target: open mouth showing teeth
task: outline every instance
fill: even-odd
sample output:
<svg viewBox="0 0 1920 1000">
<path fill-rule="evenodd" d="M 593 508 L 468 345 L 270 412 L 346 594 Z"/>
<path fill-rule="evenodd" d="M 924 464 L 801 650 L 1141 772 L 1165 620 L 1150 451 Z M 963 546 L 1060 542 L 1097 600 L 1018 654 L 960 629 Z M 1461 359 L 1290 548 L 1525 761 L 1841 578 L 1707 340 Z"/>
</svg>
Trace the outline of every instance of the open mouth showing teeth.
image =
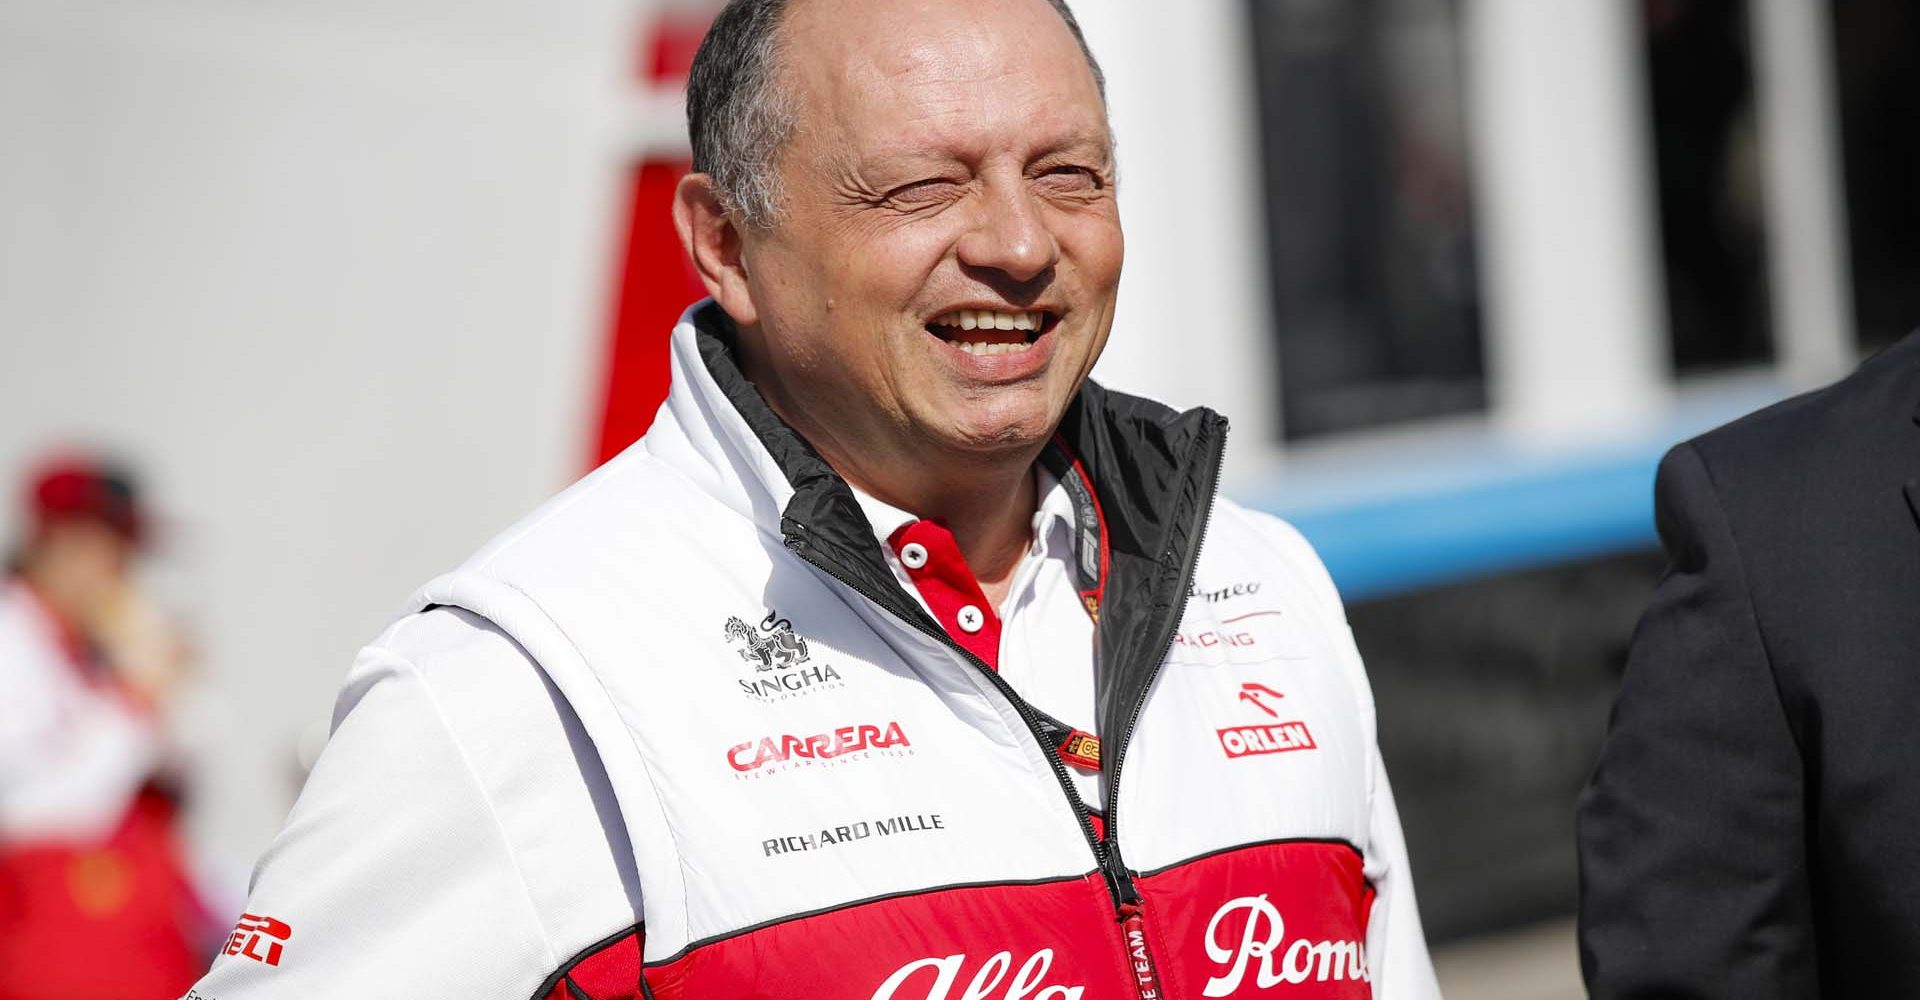
<svg viewBox="0 0 1920 1000">
<path fill-rule="evenodd" d="M 1003 311 L 976 309 L 959 309 L 940 315 L 925 325 L 929 333 L 973 355 L 987 356 L 1025 352 L 1057 323 L 1057 317 L 1044 311 Z"/>
</svg>

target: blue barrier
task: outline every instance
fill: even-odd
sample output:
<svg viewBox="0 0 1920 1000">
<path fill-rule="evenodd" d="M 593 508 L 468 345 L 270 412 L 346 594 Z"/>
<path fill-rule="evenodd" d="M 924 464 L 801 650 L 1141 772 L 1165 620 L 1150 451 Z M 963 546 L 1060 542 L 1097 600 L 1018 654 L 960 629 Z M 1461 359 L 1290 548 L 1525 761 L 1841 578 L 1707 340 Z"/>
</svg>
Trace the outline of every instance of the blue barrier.
<svg viewBox="0 0 1920 1000">
<path fill-rule="evenodd" d="M 1346 600 L 1361 600 L 1492 573 L 1572 561 L 1658 545 L 1652 522 L 1652 485 L 1661 450 L 1545 469 L 1517 470 L 1492 481 L 1333 506 L 1272 510 L 1292 522 L 1314 545 Z"/>
<path fill-rule="evenodd" d="M 1692 383 L 1676 393 L 1668 412 L 1631 438 L 1553 452 L 1519 448 L 1489 432 L 1442 435 L 1394 448 L 1322 449 L 1316 458 L 1283 466 L 1284 474 L 1240 494 L 1254 501 L 1249 505 L 1287 518 L 1313 543 L 1346 601 L 1362 600 L 1440 585 L 1494 573 L 1553 565 L 1658 546 L 1652 515 L 1654 478 L 1660 458 L 1672 445 L 1783 397 L 1788 389 L 1764 373 L 1760 376 Z"/>
</svg>

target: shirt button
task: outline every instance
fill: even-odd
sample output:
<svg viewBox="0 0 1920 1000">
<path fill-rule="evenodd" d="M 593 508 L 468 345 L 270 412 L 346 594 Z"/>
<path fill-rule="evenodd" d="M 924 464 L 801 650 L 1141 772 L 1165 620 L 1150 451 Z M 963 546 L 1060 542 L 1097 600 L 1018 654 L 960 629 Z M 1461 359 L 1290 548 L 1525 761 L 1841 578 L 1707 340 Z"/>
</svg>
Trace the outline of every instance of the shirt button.
<svg viewBox="0 0 1920 1000">
<path fill-rule="evenodd" d="M 985 624 L 984 616 L 980 608 L 974 605 L 967 605 L 958 610 L 957 621 L 961 629 L 969 634 L 979 632 Z"/>
<path fill-rule="evenodd" d="M 903 564 L 910 569 L 919 569 L 925 566 L 928 560 L 928 554 L 926 548 L 919 543 L 908 543 L 901 548 L 899 555 Z"/>
</svg>

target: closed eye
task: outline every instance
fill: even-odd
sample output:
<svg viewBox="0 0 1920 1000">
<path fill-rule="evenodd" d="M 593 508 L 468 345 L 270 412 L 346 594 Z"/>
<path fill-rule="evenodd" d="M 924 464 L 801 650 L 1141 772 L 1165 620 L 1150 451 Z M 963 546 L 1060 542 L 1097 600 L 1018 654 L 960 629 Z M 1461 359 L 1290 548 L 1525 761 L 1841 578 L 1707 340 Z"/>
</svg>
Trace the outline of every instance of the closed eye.
<svg viewBox="0 0 1920 1000">
<path fill-rule="evenodd" d="M 888 203 L 906 206 L 916 206 L 937 203 L 951 198 L 964 186 L 959 182 L 946 178 L 928 178 L 900 186 L 887 192 L 883 199 Z"/>
<path fill-rule="evenodd" d="M 1075 165 L 1061 165 L 1046 169 L 1039 178 L 1051 188 L 1062 191 L 1082 191 L 1097 190 L 1105 187 L 1105 178 L 1091 168 Z"/>
</svg>

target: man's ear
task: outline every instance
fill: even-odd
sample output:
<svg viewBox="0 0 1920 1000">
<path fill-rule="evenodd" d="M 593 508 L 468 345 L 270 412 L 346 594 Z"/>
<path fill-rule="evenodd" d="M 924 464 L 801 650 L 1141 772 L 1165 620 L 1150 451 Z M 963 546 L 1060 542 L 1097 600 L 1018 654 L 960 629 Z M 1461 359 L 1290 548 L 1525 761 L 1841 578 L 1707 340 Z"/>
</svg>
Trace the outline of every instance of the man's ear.
<svg viewBox="0 0 1920 1000">
<path fill-rule="evenodd" d="M 676 188 L 673 206 L 674 223 L 683 246 L 714 301 L 738 324 L 749 325 L 757 322 L 757 312 L 750 294 L 742 254 L 742 236 L 734 219 L 727 213 L 710 176 L 704 173 L 689 173 L 681 178 Z"/>
</svg>

